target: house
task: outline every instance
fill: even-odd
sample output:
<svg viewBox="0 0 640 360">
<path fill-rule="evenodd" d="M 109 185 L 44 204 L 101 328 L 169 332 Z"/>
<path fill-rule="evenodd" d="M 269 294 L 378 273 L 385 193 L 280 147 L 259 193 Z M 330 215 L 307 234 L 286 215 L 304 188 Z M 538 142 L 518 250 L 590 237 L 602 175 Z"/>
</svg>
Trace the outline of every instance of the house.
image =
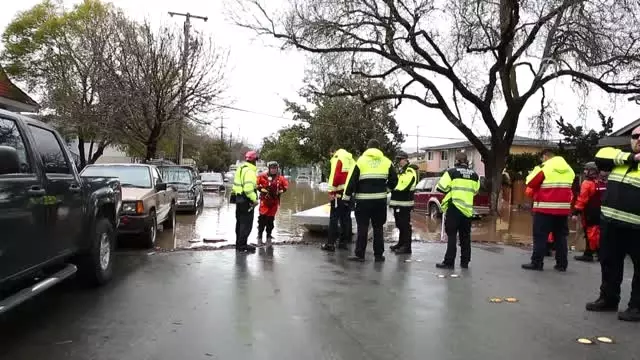
<svg viewBox="0 0 640 360">
<path fill-rule="evenodd" d="M 426 159 L 424 169 L 419 165 L 421 170 L 434 173 L 442 171 L 454 165 L 455 154 L 459 152 L 465 152 L 469 160 L 471 168 L 475 170 L 480 176 L 485 176 L 485 170 L 480 154 L 468 140 L 458 142 L 423 148 Z M 546 148 L 554 148 L 559 146 L 555 143 L 548 141 L 519 136 L 515 136 L 509 154 L 537 153 Z M 488 146 L 490 145 L 490 137 L 480 137 L 481 141 Z"/>
<path fill-rule="evenodd" d="M 34 113 L 39 111 L 39 104 L 14 84 L 11 81 L 2 67 L 0 65 L 0 109 L 2 109 L 18 113 L 28 112 L 29 113 Z"/>
<path fill-rule="evenodd" d="M 607 136 L 601 139 L 598 144 L 598 148 L 605 147 L 614 147 L 619 148 L 623 150 L 630 151 L 630 136 L 632 132 L 636 127 L 640 126 L 640 119 L 637 119 L 629 124 Z"/>
</svg>

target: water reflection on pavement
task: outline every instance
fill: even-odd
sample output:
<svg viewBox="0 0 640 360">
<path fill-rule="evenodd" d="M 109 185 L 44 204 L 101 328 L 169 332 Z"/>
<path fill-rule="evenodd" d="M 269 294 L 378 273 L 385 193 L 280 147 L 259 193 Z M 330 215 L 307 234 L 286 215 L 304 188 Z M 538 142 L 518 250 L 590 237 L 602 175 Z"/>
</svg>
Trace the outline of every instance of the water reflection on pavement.
<svg viewBox="0 0 640 360">
<path fill-rule="evenodd" d="M 229 203 L 229 191 L 221 193 L 205 193 L 204 206 L 196 215 L 184 214 L 178 215 L 175 231 L 165 230 L 159 233 L 157 244 L 160 249 L 200 249 L 233 247 L 235 240 L 235 206 Z M 327 193 L 319 191 L 315 185 L 306 183 L 300 184 L 292 182 L 288 191 L 281 197 L 281 206 L 276 217 L 274 233 L 274 243 L 305 242 L 321 242 L 327 234 L 311 234 L 291 215 L 327 203 Z M 488 217 L 474 221 L 472 227 L 472 241 L 488 242 L 521 246 L 531 245 L 532 241 L 531 234 L 532 218 L 530 212 L 506 208 L 501 210 L 501 214 L 498 218 Z M 441 219 L 433 218 L 414 212 L 412 219 L 415 240 L 428 242 L 441 241 Z M 580 249 L 584 242 L 581 235 L 581 231 L 574 222 L 570 220 L 570 230 L 569 243 Z M 251 243 L 256 243 L 258 212 L 256 208 L 254 219 L 254 229 L 249 239 Z M 398 235 L 396 229 L 386 236 L 386 241 L 394 241 Z"/>
</svg>

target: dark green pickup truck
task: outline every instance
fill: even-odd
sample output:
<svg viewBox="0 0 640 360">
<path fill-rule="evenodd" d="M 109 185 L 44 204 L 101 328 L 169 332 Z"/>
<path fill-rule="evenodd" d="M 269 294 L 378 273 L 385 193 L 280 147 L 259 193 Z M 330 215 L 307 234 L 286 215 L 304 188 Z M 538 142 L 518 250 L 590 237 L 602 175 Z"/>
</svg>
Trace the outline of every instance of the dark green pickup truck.
<svg viewBox="0 0 640 360">
<path fill-rule="evenodd" d="M 63 140 L 55 130 L 43 123 L 14 113 L 0 110 L 0 314 L 5 312 L 76 273 L 92 284 L 103 284 L 110 279 L 112 272 L 112 263 L 121 202 L 121 188 L 118 179 L 81 177 Z"/>
</svg>

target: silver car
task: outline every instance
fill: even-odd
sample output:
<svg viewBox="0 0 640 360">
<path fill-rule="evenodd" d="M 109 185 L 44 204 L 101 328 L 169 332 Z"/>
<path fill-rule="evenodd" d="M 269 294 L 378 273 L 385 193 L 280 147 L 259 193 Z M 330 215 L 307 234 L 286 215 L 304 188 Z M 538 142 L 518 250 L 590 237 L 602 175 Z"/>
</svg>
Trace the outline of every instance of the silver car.
<svg viewBox="0 0 640 360">
<path fill-rule="evenodd" d="M 221 173 L 216 173 L 210 172 L 212 173 L 202 173 L 201 176 L 202 186 L 204 191 L 225 191 L 224 179 Z"/>
</svg>

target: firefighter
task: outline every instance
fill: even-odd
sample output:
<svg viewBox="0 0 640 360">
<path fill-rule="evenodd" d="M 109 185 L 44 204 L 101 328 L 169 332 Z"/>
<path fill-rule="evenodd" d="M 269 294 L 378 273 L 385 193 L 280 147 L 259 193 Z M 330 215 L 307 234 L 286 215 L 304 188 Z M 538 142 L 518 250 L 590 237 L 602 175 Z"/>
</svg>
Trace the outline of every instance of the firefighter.
<svg viewBox="0 0 640 360">
<path fill-rule="evenodd" d="M 445 222 L 444 227 L 448 240 L 447 249 L 442 263 L 435 264 L 437 268 L 446 269 L 453 269 L 456 256 L 456 239 L 458 235 L 461 249 L 460 264 L 461 268 L 468 268 L 471 256 L 471 219 L 473 216 L 473 200 L 480 188 L 480 183 L 478 174 L 473 170 L 469 168 L 469 163 L 465 153 L 461 152 L 455 156 L 455 166 L 444 172 L 437 185 L 437 190 L 445 194 L 442 203 L 442 209 L 445 214 Z"/>
<path fill-rule="evenodd" d="M 257 176 L 256 175 L 256 163 L 258 159 L 258 155 L 256 151 L 248 151 L 245 155 L 245 163 L 238 167 L 235 173 L 231 197 L 231 202 L 236 204 L 236 252 L 254 253 L 256 251 L 255 247 L 247 243 L 252 229 L 254 214 L 254 208 L 258 205 L 256 187 Z"/>
<path fill-rule="evenodd" d="M 266 228 L 266 239 L 269 244 L 273 239 L 272 232 L 274 228 L 274 220 L 280 204 L 280 197 L 288 188 L 288 182 L 286 178 L 279 173 L 279 164 L 275 161 L 271 161 L 267 163 L 268 170 L 258 176 L 257 183 L 257 188 L 260 194 L 260 201 L 258 221 L 258 243 L 262 244 L 263 233 Z"/>
<path fill-rule="evenodd" d="M 397 174 L 391 161 L 381 152 L 379 140 L 372 139 L 368 141 L 367 149 L 358 159 L 348 176 L 347 183 L 343 198 L 346 201 L 355 200 L 355 214 L 357 225 L 357 237 L 354 255 L 348 260 L 363 262 L 366 250 L 369 225 L 370 221 L 373 229 L 373 243 L 375 262 L 381 262 L 385 261 L 384 252 L 383 225 L 386 221 L 387 209 L 387 189 L 394 189 L 398 182 Z"/>
<path fill-rule="evenodd" d="M 400 169 L 398 173 L 398 185 L 392 190 L 389 205 L 393 209 L 395 224 L 399 231 L 399 239 L 397 244 L 391 246 L 389 249 L 397 254 L 411 254 L 412 227 L 411 224 L 411 212 L 414 206 L 414 194 L 418 178 L 415 167 L 409 163 L 407 152 L 400 151 L 396 157 Z"/>
<path fill-rule="evenodd" d="M 640 131 L 640 127 L 636 127 L 632 132 L 630 141 L 632 153 L 609 147 L 599 150 L 594 159 L 599 170 L 610 171 L 606 186 L 606 192 L 601 205 L 601 240 L 599 253 L 602 275 L 602 280 L 599 299 L 586 305 L 587 311 L 617 311 L 620 298 L 620 290 L 623 277 L 624 260 L 626 255 L 630 256 L 634 266 L 631 295 L 628 307 L 625 311 L 618 313 L 618 319 L 626 321 L 640 321 L 640 200 Z"/>
<path fill-rule="evenodd" d="M 583 255 L 575 256 L 575 260 L 587 262 L 593 262 L 595 254 L 599 248 L 600 234 L 601 198 L 605 190 L 604 184 L 599 177 L 599 171 L 595 162 L 590 162 L 584 165 L 583 173 L 585 179 L 580 186 L 580 190 L 573 207 L 573 211 L 574 217 L 580 215 L 581 220 L 585 235 L 586 245 Z"/>
<path fill-rule="evenodd" d="M 544 259 L 548 244 L 549 234 L 552 233 L 556 260 L 555 270 L 564 272 L 567 268 L 568 262 L 568 248 L 567 244 L 568 228 L 568 217 L 571 212 L 571 204 L 573 196 L 572 186 L 575 178 L 575 173 L 566 161 L 560 156 L 556 156 L 552 150 L 543 150 L 542 155 L 542 164 L 534 169 L 527 177 L 526 186 L 530 188 L 533 194 L 533 233 L 534 245 L 531 262 L 522 265 L 522 269 L 542 271 Z"/>
<path fill-rule="evenodd" d="M 342 199 L 348 174 L 355 162 L 351 153 L 343 149 L 339 149 L 333 153 L 330 162 L 331 169 L 328 181 L 329 185 L 330 216 L 329 221 L 329 230 L 327 243 L 323 244 L 321 248 L 326 251 L 334 252 L 336 247 L 336 242 L 339 238 L 338 249 L 348 249 L 348 245 L 351 241 L 352 231 L 351 210 L 348 203 Z"/>
</svg>

